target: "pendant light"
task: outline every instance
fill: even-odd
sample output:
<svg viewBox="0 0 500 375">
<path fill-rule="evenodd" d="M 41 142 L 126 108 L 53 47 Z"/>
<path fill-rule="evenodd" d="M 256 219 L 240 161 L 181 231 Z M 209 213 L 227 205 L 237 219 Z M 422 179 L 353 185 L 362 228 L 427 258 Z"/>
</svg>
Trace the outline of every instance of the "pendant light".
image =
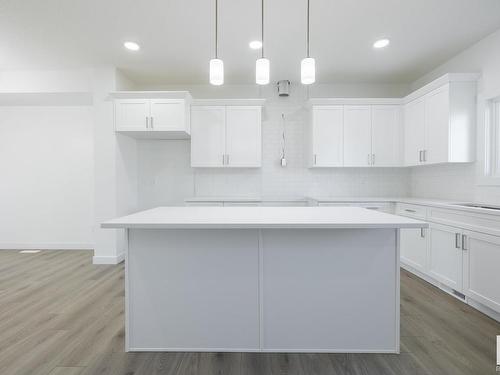
<svg viewBox="0 0 500 375">
<path fill-rule="evenodd" d="M 301 60 L 301 80 L 302 84 L 311 84 L 315 82 L 315 59 L 310 57 L 310 0 L 307 0 L 307 57 Z"/>
<path fill-rule="evenodd" d="M 264 0 L 261 0 L 261 37 L 262 39 L 261 58 L 256 60 L 256 83 L 260 85 L 264 85 L 269 84 L 270 80 L 270 61 L 266 58 L 264 58 Z"/>
<path fill-rule="evenodd" d="M 212 85 L 222 85 L 224 82 L 224 68 L 223 61 L 218 58 L 218 0 L 215 0 L 215 58 L 210 60 L 210 67 L 209 80 Z"/>
</svg>

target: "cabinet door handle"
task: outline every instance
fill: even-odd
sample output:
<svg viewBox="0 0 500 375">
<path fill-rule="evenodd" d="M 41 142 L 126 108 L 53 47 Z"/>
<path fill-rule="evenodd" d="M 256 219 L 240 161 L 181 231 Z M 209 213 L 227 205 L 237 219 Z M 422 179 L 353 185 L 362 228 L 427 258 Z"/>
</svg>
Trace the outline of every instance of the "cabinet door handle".
<svg viewBox="0 0 500 375">
<path fill-rule="evenodd" d="M 147 119 L 149 119 L 147 115 L 146 117 L 146 127 L 148 130 L 149 126 L 149 120 Z"/>
<path fill-rule="evenodd" d="M 154 127 L 154 124 L 153 126 L 154 122 L 154 117 L 151 116 L 151 129 L 155 128 Z"/>
<path fill-rule="evenodd" d="M 422 154 L 422 150 L 420 150 L 419 153 L 419 162 L 422 162 L 423 160 Z"/>
<path fill-rule="evenodd" d="M 225 154 L 222 154 L 222 165 L 225 165 Z"/>
<path fill-rule="evenodd" d="M 409 209 L 405 209 L 406 212 L 412 213 L 416 213 L 416 210 Z"/>
<path fill-rule="evenodd" d="M 226 154 L 226 165 L 229 165 L 229 154 Z"/>
<path fill-rule="evenodd" d="M 455 233 L 455 247 L 457 248 L 461 248 L 462 244 L 461 246 L 461 234 L 459 233 Z"/>
<path fill-rule="evenodd" d="M 462 249 L 464 250 L 468 250 L 467 243 L 467 237 L 464 233 L 462 236 Z"/>
<path fill-rule="evenodd" d="M 313 164 L 316 165 L 317 163 L 317 154 L 314 154 L 313 158 L 314 160 L 313 159 Z"/>
<path fill-rule="evenodd" d="M 423 238 L 425 238 L 425 230 L 426 229 L 422 228 L 420 230 L 420 236 Z"/>
<path fill-rule="evenodd" d="M 423 162 L 426 162 L 427 160 L 427 150 L 423 150 Z"/>
</svg>

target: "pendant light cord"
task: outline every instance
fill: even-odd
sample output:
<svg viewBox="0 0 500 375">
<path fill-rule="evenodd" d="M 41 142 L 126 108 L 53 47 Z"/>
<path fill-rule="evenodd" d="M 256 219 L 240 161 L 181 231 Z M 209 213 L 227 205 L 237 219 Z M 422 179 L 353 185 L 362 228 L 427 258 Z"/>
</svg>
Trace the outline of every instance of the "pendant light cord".
<svg viewBox="0 0 500 375">
<path fill-rule="evenodd" d="M 310 4 L 310 0 L 307 0 L 307 56 L 309 59 L 310 55 L 310 46 L 309 48 L 310 42 Z"/>
<path fill-rule="evenodd" d="M 262 44 L 261 53 L 261 57 L 264 58 L 264 0 L 261 0 L 261 34 Z"/>
<path fill-rule="evenodd" d="M 215 58 L 218 59 L 218 0 L 215 0 Z"/>
</svg>

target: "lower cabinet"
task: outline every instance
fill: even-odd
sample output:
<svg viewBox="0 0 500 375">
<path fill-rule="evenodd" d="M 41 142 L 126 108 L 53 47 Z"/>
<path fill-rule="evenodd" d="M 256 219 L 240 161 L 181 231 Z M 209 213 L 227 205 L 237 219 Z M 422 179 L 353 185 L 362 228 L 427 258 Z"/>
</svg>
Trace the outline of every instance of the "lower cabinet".
<svg viewBox="0 0 500 375">
<path fill-rule="evenodd" d="M 427 269 L 428 235 L 428 229 L 421 228 L 423 229 L 402 229 L 400 232 L 400 256 L 401 262 L 423 273 L 425 273 Z"/>
<path fill-rule="evenodd" d="M 430 223 L 429 234 L 429 248 L 428 271 L 429 275 L 443 284 L 459 292 L 463 293 L 463 261 L 462 238 L 462 230 L 451 226 Z"/>
<path fill-rule="evenodd" d="M 500 237 L 469 231 L 463 231 L 464 265 L 464 282 L 463 289 L 466 296 L 500 313 Z"/>
</svg>

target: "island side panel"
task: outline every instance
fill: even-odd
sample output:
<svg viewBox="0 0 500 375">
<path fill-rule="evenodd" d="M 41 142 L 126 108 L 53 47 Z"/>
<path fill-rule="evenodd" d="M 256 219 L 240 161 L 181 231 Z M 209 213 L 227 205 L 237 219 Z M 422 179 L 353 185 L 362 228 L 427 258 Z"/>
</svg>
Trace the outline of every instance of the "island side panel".
<svg viewBox="0 0 500 375">
<path fill-rule="evenodd" d="M 295 352 L 399 352 L 399 270 L 397 230 L 393 229 L 264 229 L 262 233 L 263 274 L 262 278 L 263 328 L 262 351 Z"/>
<path fill-rule="evenodd" d="M 127 333 L 130 351 L 259 351 L 259 260 L 258 256 L 259 230 L 212 229 L 208 230 L 192 229 L 165 229 L 159 230 L 129 229 L 128 262 L 128 322 Z"/>
</svg>

